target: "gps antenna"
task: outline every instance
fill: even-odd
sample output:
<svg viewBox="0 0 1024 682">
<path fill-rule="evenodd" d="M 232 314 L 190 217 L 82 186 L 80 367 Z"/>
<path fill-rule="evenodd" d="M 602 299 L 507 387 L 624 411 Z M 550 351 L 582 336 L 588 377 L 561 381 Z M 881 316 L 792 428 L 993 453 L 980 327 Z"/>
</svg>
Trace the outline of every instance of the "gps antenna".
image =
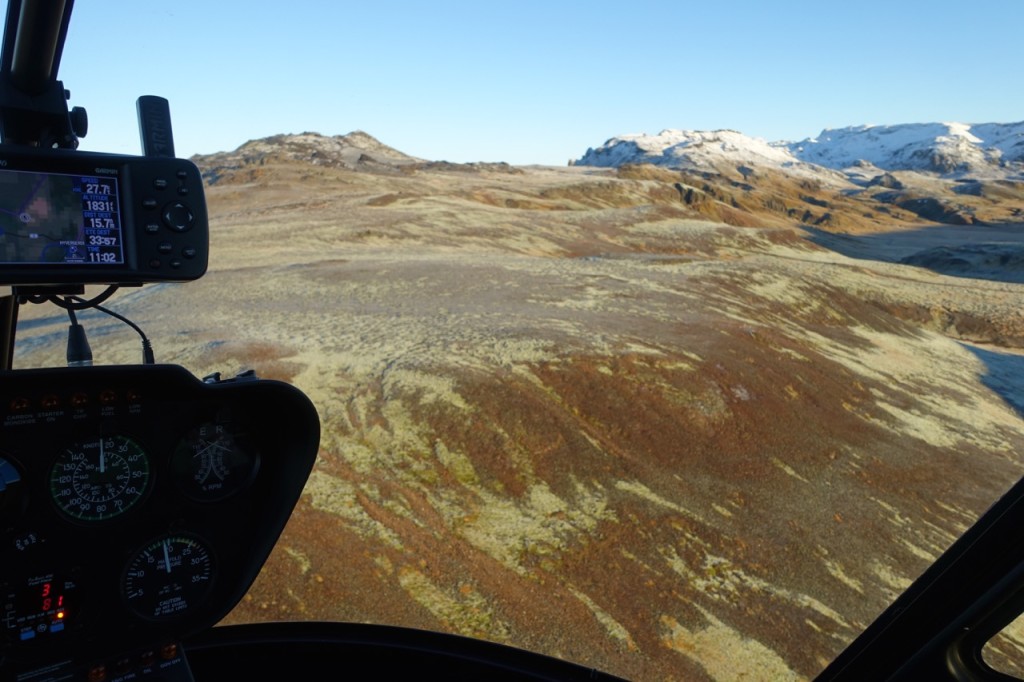
<svg viewBox="0 0 1024 682">
<path fill-rule="evenodd" d="M 151 157 L 175 158 L 171 120 L 168 99 L 156 96 L 140 96 L 137 101 L 138 121 L 143 155 Z"/>
</svg>

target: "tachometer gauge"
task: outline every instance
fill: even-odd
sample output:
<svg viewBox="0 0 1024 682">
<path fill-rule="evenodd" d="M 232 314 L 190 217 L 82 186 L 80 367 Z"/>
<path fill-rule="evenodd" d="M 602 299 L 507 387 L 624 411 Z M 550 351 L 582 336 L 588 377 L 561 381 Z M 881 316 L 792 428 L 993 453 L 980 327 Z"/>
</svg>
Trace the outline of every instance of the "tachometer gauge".
<svg viewBox="0 0 1024 682">
<path fill-rule="evenodd" d="M 172 534 L 152 541 L 139 550 L 130 558 L 122 579 L 122 593 L 130 609 L 141 617 L 151 620 L 167 620 L 183 615 L 201 603 L 210 590 L 214 576 L 214 563 L 211 553 L 204 543 L 192 536 Z"/>
<path fill-rule="evenodd" d="M 50 489 L 52 498 L 60 510 L 71 518 L 87 522 L 103 521 L 123 514 L 136 505 L 145 496 L 150 478 L 150 464 L 148 456 L 139 444 L 129 438 L 118 435 L 107 435 L 94 440 L 82 441 L 74 444 L 58 455 L 50 474 Z"/>
<path fill-rule="evenodd" d="M 237 430 L 230 421 L 216 421 L 202 424 L 189 432 L 183 437 L 173 455 L 172 466 L 173 475 L 180 489 L 191 498 L 203 502 L 213 502 L 223 500 L 245 488 L 256 475 L 260 460 L 258 451 L 244 432 Z"/>
</svg>

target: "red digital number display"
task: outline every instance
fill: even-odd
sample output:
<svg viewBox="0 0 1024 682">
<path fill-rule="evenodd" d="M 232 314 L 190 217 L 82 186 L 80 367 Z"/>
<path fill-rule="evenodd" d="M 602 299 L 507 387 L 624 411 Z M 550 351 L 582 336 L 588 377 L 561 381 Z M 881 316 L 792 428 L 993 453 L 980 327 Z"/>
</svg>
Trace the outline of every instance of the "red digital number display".
<svg viewBox="0 0 1024 682">
<path fill-rule="evenodd" d="M 15 608 L 14 619 L 18 622 L 24 622 L 47 619 L 63 620 L 65 616 L 66 603 L 63 591 L 63 581 L 52 580 L 28 585 L 20 591 L 13 604 Z"/>
</svg>

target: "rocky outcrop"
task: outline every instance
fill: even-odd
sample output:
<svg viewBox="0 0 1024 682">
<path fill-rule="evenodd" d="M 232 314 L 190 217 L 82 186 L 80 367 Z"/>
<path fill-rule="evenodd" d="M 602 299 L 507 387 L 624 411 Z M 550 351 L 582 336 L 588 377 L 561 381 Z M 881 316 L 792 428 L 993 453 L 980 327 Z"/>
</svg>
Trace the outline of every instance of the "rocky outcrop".
<svg viewBox="0 0 1024 682">
<path fill-rule="evenodd" d="M 926 220 L 941 223 L 959 225 L 968 225 L 976 222 L 971 208 L 963 205 L 954 204 L 932 197 L 912 198 L 895 201 L 896 205 L 917 215 Z"/>
<path fill-rule="evenodd" d="M 881 187 L 889 189 L 898 190 L 904 189 L 904 185 L 895 176 L 890 173 L 884 173 L 873 178 L 866 184 L 870 187 Z"/>
</svg>

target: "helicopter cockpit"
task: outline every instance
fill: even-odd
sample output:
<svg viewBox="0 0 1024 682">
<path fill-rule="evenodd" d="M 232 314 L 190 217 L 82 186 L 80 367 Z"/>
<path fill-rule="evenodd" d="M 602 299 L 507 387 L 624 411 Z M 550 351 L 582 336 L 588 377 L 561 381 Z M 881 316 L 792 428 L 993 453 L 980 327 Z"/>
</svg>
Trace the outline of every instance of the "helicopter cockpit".
<svg viewBox="0 0 1024 682">
<path fill-rule="evenodd" d="M 276 544 L 318 459 L 320 427 L 316 406 L 297 387 L 249 372 L 197 377 L 181 366 L 156 363 L 150 342 L 138 326 L 102 305 L 119 288 L 166 282 L 185 283 L 204 276 L 209 262 L 210 227 L 201 173 L 193 162 L 175 157 L 169 102 L 161 97 L 141 96 L 137 104 L 142 155 L 130 156 L 77 151 L 89 125 L 84 108 L 67 106 L 70 95 L 57 76 L 74 0 L 9 0 L 0 63 L 0 285 L 11 290 L 0 301 L 0 679 L 23 682 L 300 678 L 352 675 L 462 679 L 613 680 L 612 675 L 554 658 L 477 639 L 386 625 L 316 622 L 266 623 L 215 627 L 243 599 Z M 986 666 L 979 652 L 986 642 L 1024 609 L 1024 480 L 1003 497 L 821 674 L 819 679 L 1012 680 Z M 17 370 L 13 365 L 19 306 L 56 304 L 69 316 L 67 367 Z M 75 315 L 85 309 L 111 314 L 136 330 L 142 339 L 139 364 L 94 366 L 88 340 Z M 86 286 L 106 288 L 86 299 Z"/>
</svg>

